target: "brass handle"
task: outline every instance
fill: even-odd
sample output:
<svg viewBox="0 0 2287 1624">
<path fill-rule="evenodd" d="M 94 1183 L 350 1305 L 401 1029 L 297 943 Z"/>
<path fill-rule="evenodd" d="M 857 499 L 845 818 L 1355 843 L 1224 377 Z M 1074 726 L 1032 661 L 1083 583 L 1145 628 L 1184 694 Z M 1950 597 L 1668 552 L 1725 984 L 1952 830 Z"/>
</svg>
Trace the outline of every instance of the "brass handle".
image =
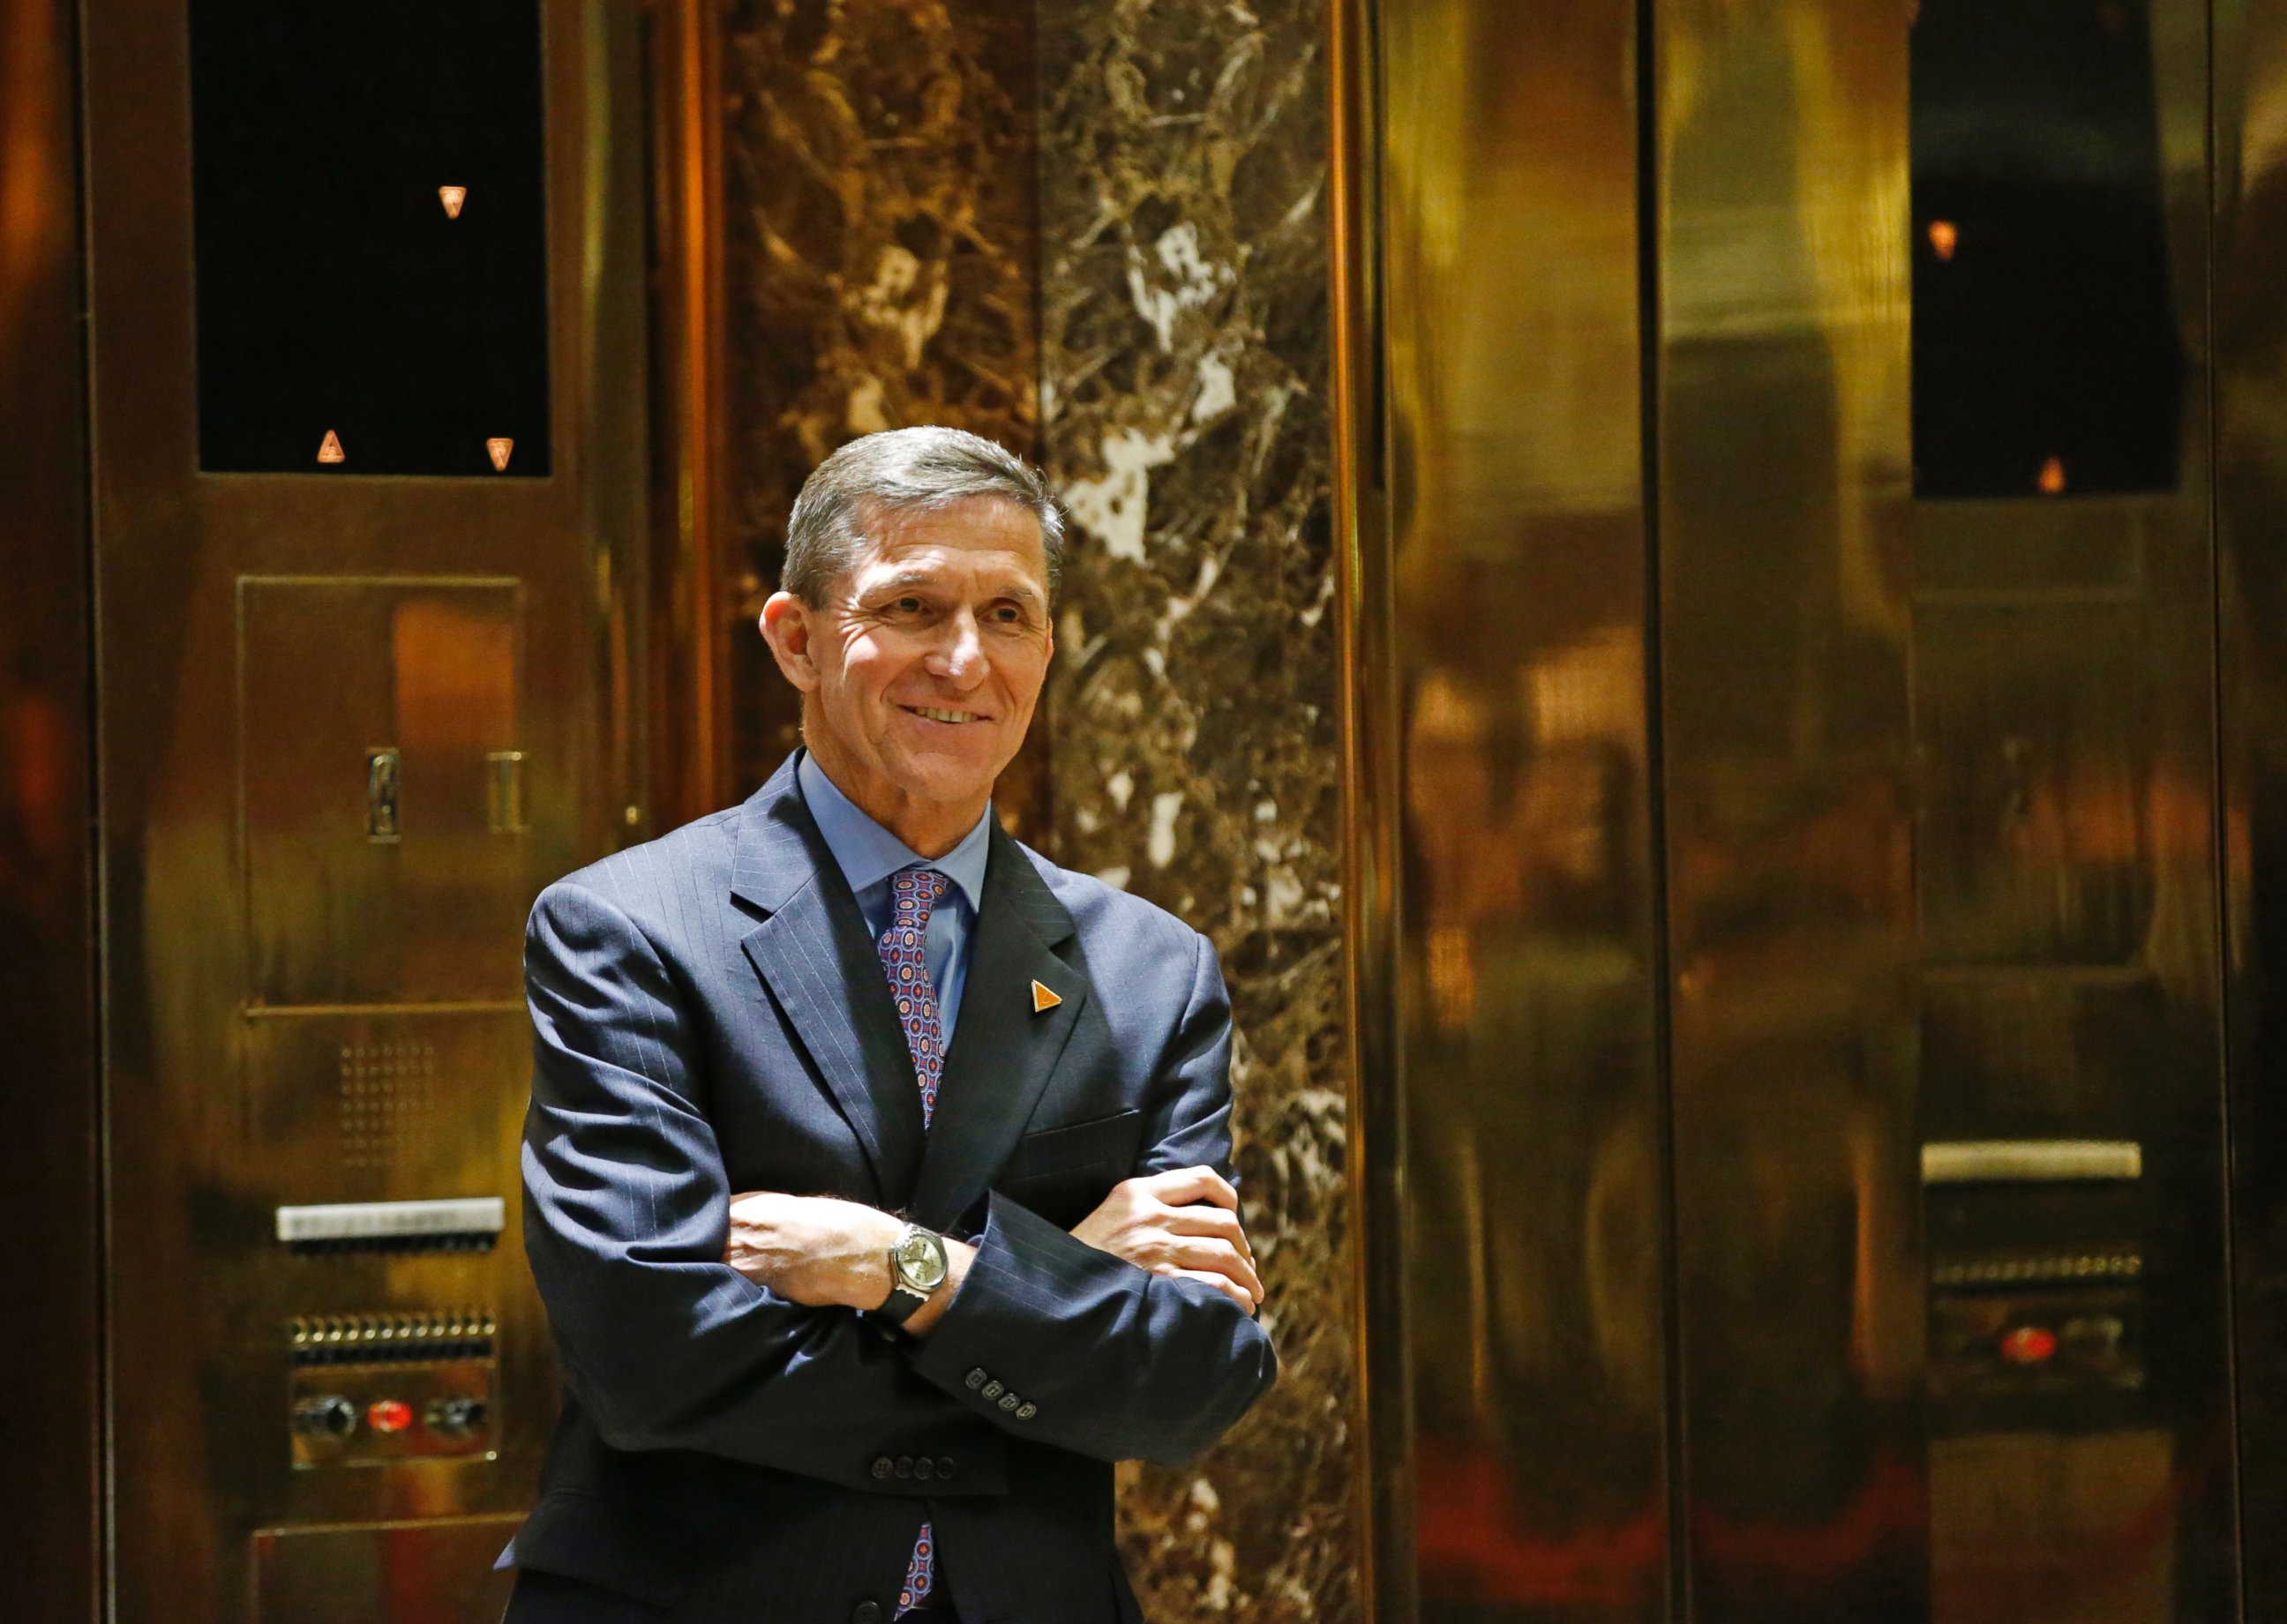
<svg viewBox="0 0 2287 1624">
<path fill-rule="evenodd" d="M 527 753 L 519 750 L 488 752 L 487 758 L 488 771 L 487 787 L 488 824 L 491 833 L 518 835 L 528 832 L 525 814 L 523 770 Z"/>
</svg>

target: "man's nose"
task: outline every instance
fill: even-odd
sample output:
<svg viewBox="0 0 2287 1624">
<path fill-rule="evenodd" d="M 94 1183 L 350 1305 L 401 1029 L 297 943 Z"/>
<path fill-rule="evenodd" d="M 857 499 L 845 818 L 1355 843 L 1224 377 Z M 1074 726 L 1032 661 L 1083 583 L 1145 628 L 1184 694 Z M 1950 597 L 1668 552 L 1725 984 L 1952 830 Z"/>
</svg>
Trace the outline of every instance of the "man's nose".
<svg viewBox="0 0 2287 1624">
<path fill-rule="evenodd" d="M 973 612 L 965 608 L 946 619 L 944 635 L 928 663 L 932 674 L 947 678 L 965 688 L 974 685 L 982 679 L 987 668 L 979 625 Z"/>
</svg>

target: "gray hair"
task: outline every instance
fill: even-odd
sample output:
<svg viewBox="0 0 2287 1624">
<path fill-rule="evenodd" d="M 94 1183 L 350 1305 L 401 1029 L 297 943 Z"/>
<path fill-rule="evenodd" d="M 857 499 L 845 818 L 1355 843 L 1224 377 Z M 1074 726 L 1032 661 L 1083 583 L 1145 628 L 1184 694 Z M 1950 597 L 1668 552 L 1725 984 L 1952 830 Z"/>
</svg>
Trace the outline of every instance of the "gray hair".
<svg viewBox="0 0 2287 1624">
<path fill-rule="evenodd" d="M 844 444 L 822 461 L 807 477 L 790 514 L 780 587 L 815 608 L 858 561 L 867 540 L 866 526 L 882 513 L 933 509 L 982 496 L 1005 500 L 1032 513 L 1039 526 L 1052 598 L 1060 575 L 1064 540 L 1064 516 L 1044 477 L 1022 457 L 980 436 L 947 427 L 923 426 L 872 433 Z"/>
</svg>

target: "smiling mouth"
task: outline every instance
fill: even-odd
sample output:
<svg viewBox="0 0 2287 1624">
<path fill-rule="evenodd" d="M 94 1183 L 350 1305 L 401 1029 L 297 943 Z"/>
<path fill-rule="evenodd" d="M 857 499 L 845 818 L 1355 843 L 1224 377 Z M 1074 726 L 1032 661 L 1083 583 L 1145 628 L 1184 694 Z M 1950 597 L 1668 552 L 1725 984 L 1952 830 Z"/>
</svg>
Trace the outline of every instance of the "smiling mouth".
<svg viewBox="0 0 2287 1624">
<path fill-rule="evenodd" d="M 981 721 L 988 719 L 980 713 L 954 709 L 911 706 L 905 706 L 905 709 L 925 719 L 943 724 L 957 724 Z"/>
</svg>

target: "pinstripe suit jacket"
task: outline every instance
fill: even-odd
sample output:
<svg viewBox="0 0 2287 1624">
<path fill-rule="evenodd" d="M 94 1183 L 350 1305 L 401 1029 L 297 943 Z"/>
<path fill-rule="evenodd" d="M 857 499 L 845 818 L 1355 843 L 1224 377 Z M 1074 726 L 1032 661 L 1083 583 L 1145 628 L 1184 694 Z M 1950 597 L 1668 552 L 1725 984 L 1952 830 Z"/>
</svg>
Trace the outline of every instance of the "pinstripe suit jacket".
<svg viewBox="0 0 2287 1624">
<path fill-rule="evenodd" d="M 1262 1328 L 1219 1292 L 1154 1276 L 1067 1234 L 1123 1178 L 1201 1163 L 1230 1171 L 1229 1005 L 1215 954 L 1204 938 L 1159 909 L 1042 860 L 995 827 L 961 1010 L 928 1134 L 912 1065 L 876 952 L 851 892 L 804 807 L 791 759 L 748 802 L 582 870 L 546 890 L 532 912 L 526 964 L 537 1058 L 523 1155 L 526 1248 L 561 1353 L 568 1390 L 536 1509 L 502 1559 L 557 1580 L 520 1583 L 511 1624 L 665 1618 L 795 1624 L 890 1615 L 916 1526 L 927 1517 L 962 1619 L 1082 1624 L 1137 1616 L 1112 1543 L 1111 1462 L 1131 1457 L 1180 1463 L 1211 1445 L 1275 1379 L 1276 1360 Z M 916 1342 L 884 1333 L 849 1309 L 796 1306 L 724 1265 L 729 1196 L 748 1189 L 843 1195 L 977 1241 L 977 1261 L 934 1334 Z M 1029 986 L 1037 979 L 1062 1001 L 1035 1014 Z"/>
</svg>

